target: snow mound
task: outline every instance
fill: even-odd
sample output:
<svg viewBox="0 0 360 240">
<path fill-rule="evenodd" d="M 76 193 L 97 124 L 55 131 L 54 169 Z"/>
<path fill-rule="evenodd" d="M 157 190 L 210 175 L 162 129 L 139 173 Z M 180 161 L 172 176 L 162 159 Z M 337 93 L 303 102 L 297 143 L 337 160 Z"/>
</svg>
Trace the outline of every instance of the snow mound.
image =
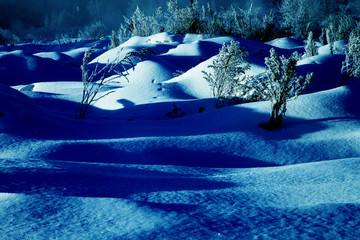
<svg viewBox="0 0 360 240">
<path fill-rule="evenodd" d="M 199 64 L 195 67 L 189 70 L 185 73 L 179 76 L 167 81 L 163 85 L 164 87 L 174 99 L 179 99 L 200 98 L 206 98 L 211 97 L 211 90 L 209 84 L 204 77 L 203 71 L 208 71 L 208 67 L 212 62 L 212 57 L 210 59 Z"/>
<path fill-rule="evenodd" d="M 297 39 L 291 38 L 279 38 L 281 39 L 276 39 L 266 43 L 267 44 L 274 47 L 285 49 L 291 49 L 295 50 L 299 48 L 304 48 L 305 45 L 303 41 Z"/>
<path fill-rule="evenodd" d="M 115 88 L 108 91 L 109 94 L 100 99 L 95 105 L 96 106 L 103 109 L 117 109 L 137 104 L 141 104 L 153 102 L 163 101 L 169 98 L 168 93 L 162 86 L 162 83 L 172 77 L 172 71 L 157 62 L 148 60 L 138 63 L 134 70 L 129 70 L 129 74 L 126 79 L 122 78 L 114 78 L 110 81 L 114 81 L 111 85 Z"/>
<path fill-rule="evenodd" d="M 212 71 L 208 67 L 223 44 L 235 40 L 248 52 L 252 68 L 246 74 L 255 75 L 264 71 L 264 60 L 273 46 L 280 55 L 288 55 L 295 51 L 304 52 L 304 42 L 287 38 L 275 40 L 267 44 L 257 41 L 225 37 L 205 39 L 200 34 L 177 35 L 161 33 L 147 37 L 133 37 L 116 49 L 106 50 L 110 40 L 78 42 L 60 45 L 21 45 L 10 47 L 0 47 L 0 198 L 0 239 L 14 238 L 35 239 L 171 239 L 235 239 L 355 239 L 359 237 L 360 187 L 359 167 L 360 163 L 360 110 L 356 103 L 360 102 L 360 89 L 352 85 L 339 87 L 341 64 L 344 54 L 326 55 L 326 46 L 320 48 L 320 55 L 303 59 L 297 65 L 300 76 L 313 71 L 314 78 L 306 93 L 288 102 L 283 127 L 269 132 L 258 125 L 269 121 L 271 105 L 268 101 L 247 103 L 216 108 L 216 98 L 211 98 L 210 88 L 201 71 Z M 79 67 L 85 51 L 97 42 L 90 67 L 102 66 L 120 54 L 146 47 L 156 52 L 128 70 L 128 81 L 115 75 L 110 77 L 111 83 L 101 89 L 85 118 L 81 120 L 75 117 L 83 91 Z"/>
<path fill-rule="evenodd" d="M 60 80 L 74 81 L 78 80 L 80 76 L 81 77 L 79 68 L 68 67 L 63 64 L 56 61 L 50 58 L 44 58 L 33 55 L 28 54 L 20 50 L 16 50 L 16 51 L 5 53 L 0 54 L 0 82 L 10 86 L 15 85 L 28 84 L 36 82 L 47 81 L 62 81 Z"/>
<path fill-rule="evenodd" d="M 347 41 L 335 41 L 334 44 L 334 53 L 337 54 L 345 54 L 345 45 L 349 42 Z M 327 45 L 326 45 L 319 47 L 318 52 L 320 54 L 331 54 L 330 47 L 328 43 Z"/>
<path fill-rule="evenodd" d="M 34 56 L 36 56 L 44 58 L 48 58 L 53 60 L 64 64 L 69 66 L 80 67 L 79 63 L 73 58 L 68 55 L 65 54 L 60 52 L 41 52 L 39 53 L 35 53 Z"/>
<path fill-rule="evenodd" d="M 1 113 L 0 122 L 0 131 L 4 133 L 10 133 L 14 132 L 25 133 L 33 133 L 37 131 L 38 125 L 42 122 L 44 113 L 34 104 L 32 100 L 23 94 L 18 91 L 4 85 L 0 84 L 0 109 Z"/>
<path fill-rule="evenodd" d="M 313 72 L 314 74 L 311 82 L 308 88 L 304 93 L 309 93 L 314 92 L 331 89 L 340 86 L 341 82 L 341 72 L 342 62 L 344 61 L 345 57 L 341 55 L 323 54 L 315 56 L 306 58 L 299 61 L 297 65 L 298 73 L 299 75 L 306 76 L 307 73 Z"/>
</svg>

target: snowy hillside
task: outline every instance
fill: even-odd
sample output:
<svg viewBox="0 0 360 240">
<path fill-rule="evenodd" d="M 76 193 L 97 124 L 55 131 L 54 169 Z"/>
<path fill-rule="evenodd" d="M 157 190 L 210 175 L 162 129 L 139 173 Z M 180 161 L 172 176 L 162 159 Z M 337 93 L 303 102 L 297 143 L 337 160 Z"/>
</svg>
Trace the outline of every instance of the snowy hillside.
<svg viewBox="0 0 360 240">
<path fill-rule="evenodd" d="M 246 71 L 246 75 L 257 75 L 265 71 L 264 59 L 273 47 L 281 55 L 288 55 L 296 51 L 303 55 L 305 43 L 291 38 L 280 38 L 267 43 L 230 37 L 205 38 L 199 34 L 177 35 L 161 33 L 148 37 L 134 37 L 116 48 L 108 50 L 109 40 L 78 42 L 60 45 L 44 45 L 25 44 L 0 48 L 0 210 L 1 214 L 0 239 L 357 239 L 360 235 L 360 110 L 356 103 L 360 102 L 360 89 L 354 84 L 339 87 L 341 65 L 345 57 L 344 52 L 330 55 L 328 46 L 319 46 L 319 55 L 299 60 L 297 68 L 300 75 L 314 71 L 314 77 L 305 93 L 289 103 L 283 127 L 275 131 L 268 131 L 258 126 L 270 120 L 270 102 L 255 102 L 217 108 L 208 83 L 201 71 L 210 71 L 209 67 L 223 44 L 236 40 L 249 53 L 250 69 Z M 111 84 L 101 89 L 101 98 L 95 102 L 84 119 L 76 119 L 76 112 L 83 90 L 80 67 L 84 52 L 96 44 L 89 67 L 108 63 L 132 51 L 147 48 L 154 52 L 128 71 L 127 79 L 113 75 Z M 341 49 L 347 42 L 336 42 L 336 47 Z"/>
</svg>

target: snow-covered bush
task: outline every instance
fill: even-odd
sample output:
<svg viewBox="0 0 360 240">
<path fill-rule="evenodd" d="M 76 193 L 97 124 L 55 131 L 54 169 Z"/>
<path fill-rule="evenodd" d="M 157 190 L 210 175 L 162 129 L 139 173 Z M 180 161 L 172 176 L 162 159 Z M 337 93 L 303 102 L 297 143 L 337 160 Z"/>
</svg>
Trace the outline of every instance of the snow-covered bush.
<svg viewBox="0 0 360 240">
<path fill-rule="evenodd" d="M 318 50 L 316 46 L 315 42 L 313 38 L 313 33 L 311 30 L 308 35 L 308 37 L 307 42 L 305 47 L 306 57 L 309 57 L 314 56 L 318 54 Z"/>
<path fill-rule="evenodd" d="M 139 51 L 135 51 L 127 53 L 122 59 L 117 58 L 116 60 L 110 63 L 105 64 L 101 69 L 98 68 L 99 64 L 97 64 L 94 70 L 90 72 L 89 65 L 90 55 L 94 52 L 95 45 L 86 51 L 83 58 L 83 63 L 81 66 L 83 87 L 82 92 L 82 98 L 79 105 L 78 110 L 78 118 L 83 119 L 88 112 L 91 104 L 101 98 L 102 96 L 98 97 L 101 89 L 112 81 L 112 78 L 108 78 L 114 74 L 127 78 L 128 73 L 127 69 L 129 66 L 134 69 L 135 67 L 136 59 L 141 60 L 143 56 L 144 56 L 152 51 L 145 49 Z"/>
<path fill-rule="evenodd" d="M 0 27 L 0 45 L 12 45 L 18 43 L 20 40 L 21 39 L 9 30 L 1 29 Z"/>
<path fill-rule="evenodd" d="M 350 79 L 355 77 L 356 78 L 360 78 L 360 36 L 359 34 L 351 33 L 350 38 L 348 43 L 345 47 L 346 51 L 346 56 L 345 60 L 342 65 L 342 84 L 343 84 Z"/>
<path fill-rule="evenodd" d="M 287 109 L 287 101 L 296 97 L 306 89 L 310 82 L 313 74 L 309 72 L 306 77 L 301 76 L 297 76 L 296 61 L 292 55 L 288 58 L 284 56 L 279 56 L 277 52 L 272 48 L 270 51 L 270 57 L 265 57 L 266 70 L 265 74 L 258 77 L 253 77 L 249 78 L 244 88 L 247 88 L 248 92 L 254 91 L 255 92 L 254 96 L 258 96 L 258 99 L 263 100 L 269 100 L 271 103 L 271 116 L 269 122 L 262 126 L 267 129 L 274 130 L 282 125 L 283 118 Z"/>
<path fill-rule="evenodd" d="M 228 45 L 224 44 L 220 50 L 219 54 L 215 57 L 212 63 L 213 64 L 208 67 L 212 69 L 212 72 L 203 71 L 204 77 L 209 83 L 212 93 L 213 97 L 224 98 L 233 97 L 239 94 L 240 81 L 243 80 L 245 71 L 249 69 L 250 65 L 247 59 L 248 53 L 241 48 L 239 42 L 235 41 L 231 41 Z"/>
<path fill-rule="evenodd" d="M 82 40 L 97 40 L 105 36 L 106 34 L 106 29 L 105 25 L 101 22 L 99 21 L 87 26 L 82 30 L 79 30 L 78 37 Z"/>
</svg>

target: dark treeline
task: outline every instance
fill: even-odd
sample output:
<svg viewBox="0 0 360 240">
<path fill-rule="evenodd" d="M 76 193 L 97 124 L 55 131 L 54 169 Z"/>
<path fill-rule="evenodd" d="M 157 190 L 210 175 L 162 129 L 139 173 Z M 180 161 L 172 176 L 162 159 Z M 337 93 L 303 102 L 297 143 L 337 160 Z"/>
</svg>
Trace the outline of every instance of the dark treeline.
<svg viewBox="0 0 360 240">
<path fill-rule="evenodd" d="M 124 16 L 130 18 L 138 5 L 147 16 L 153 14 L 156 8 L 161 7 L 166 11 L 168 0 L 74 0 L 39 0 L 35 1 L 23 0 L 0 0 L 0 29 L 9 30 L 23 40 L 34 40 L 67 37 L 77 37 L 80 31 L 92 24 L 96 24 L 104 32 L 111 33 L 111 30 L 117 30 L 124 21 Z M 214 11 L 221 11 L 224 9 L 231 9 L 231 6 L 246 10 L 253 6 L 256 10 L 258 16 L 265 15 L 272 12 L 278 22 L 284 26 L 293 24 L 288 22 L 284 21 L 284 16 L 291 21 L 291 16 L 294 16 L 295 21 L 299 21 L 298 13 L 303 12 L 305 15 L 303 20 L 310 21 L 305 17 L 309 17 L 308 11 L 300 8 L 295 2 L 308 2 L 306 6 L 313 12 L 318 25 L 322 21 L 321 16 L 315 11 L 320 12 L 315 6 L 323 6 L 321 12 L 326 16 L 335 11 L 340 11 L 339 6 L 351 6 L 350 9 L 341 10 L 347 13 L 350 12 L 356 16 L 359 12 L 359 0 L 298 0 L 294 1 L 284 0 L 197 0 L 199 6 L 207 6 L 207 2 L 211 5 Z M 190 6 L 195 0 L 178 0 L 179 6 L 182 7 Z M 287 1 L 291 7 L 296 9 L 289 9 L 289 15 L 285 16 L 287 11 L 281 8 Z M 303 32 L 298 36 L 303 37 Z"/>
<path fill-rule="evenodd" d="M 60 1 L 56 0 L 39 0 L 35 1 L 23 0 L 0 0 L 0 28 L 10 30 L 22 37 L 34 30 L 34 35 L 44 35 L 39 37 L 52 36 L 51 32 L 57 28 L 59 34 L 65 31 L 70 32 L 77 28 L 85 26 L 95 22 L 100 21 L 109 29 L 116 29 L 123 20 L 123 16 L 129 16 L 138 6 L 146 13 L 151 13 L 159 6 L 165 8 L 167 0 L 133 0 L 129 1 L 121 0 L 64 0 Z M 249 6 L 249 0 L 235 1 L 237 0 L 200 0 L 198 4 L 205 4 L 208 2 L 215 7 L 228 7 L 232 4 L 236 6 L 240 6 L 245 8 Z M 254 4 L 264 6 L 277 1 L 253 0 Z M 192 0 L 180 0 L 179 3 L 183 6 L 189 5 Z M 41 28 L 46 28 L 41 31 L 35 31 Z"/>
<path fill-rule="evenodd" d="M 82 25 L 91 21 L 96 21 L 101 20 L 106 24 L 113 24 L 114 22 L 121 21 L 123 15 L 127 15 L 135 10 L 136 6 L 138 5 L 147 13 L 160 6 L 165 7 L 167 0 L 134 0 L 130 1 L 118 0 L 64 0 L 60 1 L 56 0 L 39 0 L 35 1 L 23 0 L 0 0 L 0 28 L 8 29 L 17 24 L 21 24 L 27 27 L 39 27 L 44 26 L 45 17 L 49 17 L 53 14 L 65 11 L 70 19 L 67 21 Z M 222 6 L 226 7 L 231 4 L 246 7 L 248 6 L 250 1 L 244 0 L 240 1 L 232 0 L 208 0 L 210 1 L 200 0 L 198 4 L 205 4 L 209 2 L 214 6 Z M 271 1 L 259 0 L 253 0 L 255 5 L 262 4 L 268 5 L 279 1 L 275 0 Z M 184 1 L 179 1 L 183 6 L 190 4 L 191 0 L 182 0 Z"/>
<path fill-rule="evenodd" d="M 21 35 L 21 31 L 25 29 L 33 28 L 33 29 L 45 27 L 46 28 L 52 27 L 65 28 L 70 28 L 83 26 L 95 21 L 101 21 L 105 24 L 113 25 L 122 20 L 122 16 L 126 13 L 127 4 L 122 3 L 122 1 L 114 0 L 95 0 L 91 1 L 85 0 L 66 0 L 62 1 L 52 0 L 39 0 L 35 1 L 23 0 L 6 0 L 0 1 L 0 28 L 14 30 L 16 33 Z M 51 26 L 56 24 L 59 26 Z"/>
</svg>

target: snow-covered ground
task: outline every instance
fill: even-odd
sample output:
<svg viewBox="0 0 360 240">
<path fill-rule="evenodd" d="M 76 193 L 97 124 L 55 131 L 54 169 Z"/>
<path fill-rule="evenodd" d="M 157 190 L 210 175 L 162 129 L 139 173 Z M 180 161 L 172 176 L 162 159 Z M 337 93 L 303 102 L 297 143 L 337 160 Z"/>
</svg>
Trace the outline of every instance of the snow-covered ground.
<svg viewBox="0 0 360 240">
<path fill-rule="evenodd" d="M 296 100 L 289 102 L 284 127 L 275 131 L 267 131 L 257 125 L 269 119 L 270 106 L 268 102 L 247 103 L 217 109 L 208 84 L 201 71 L 209 71 L 208 67 L 223 44 L 237 39 L 249 54 L 251 69 L 245 74 L 254 75 L 265 71 L 264 59 L 273 46 L 280 54 L 304 53 L 304 43 L 290 38 L 277 39 L 268 43 L 227 37 L 205 39 L 199 35 L 176 35 L 163 33 L 147 37 L 134 37 L 117 48 L 104 51 L 109 44 L 108 40 L 79 42 L 61 45 L 33 45 L 27 44 L 0 48 L 0 214 L 0 239 L 360 239 L 360 108 L 356 105 L 360 100 L 360 89 L 354 84 L 339 87 L 341 63 L 344 59 L 343 51 L 331 56 L 327 45 L 319 47 L 320 55 L 303 59 L 297 64 L 301 75 L 314 71 L 314 78 L 307 91 Z M 119 78 L 102 90 L 103 97 L 97 101 L 83 120 L 76 119 L 76 111 L 82 92 L 80 64 L 85 51 L 97 43 L 90 66 L 106 63 L 131 51 L 147 47 L 156 53 L 136 65 L 135 70 L 129 70 L 128 80 Z M 170 118 L 165 114 L 173 112 L 175 103 L 182 118 Z M 337 42 L 336 46 L 340 49 L 346 42 Z"/>
</svg>

